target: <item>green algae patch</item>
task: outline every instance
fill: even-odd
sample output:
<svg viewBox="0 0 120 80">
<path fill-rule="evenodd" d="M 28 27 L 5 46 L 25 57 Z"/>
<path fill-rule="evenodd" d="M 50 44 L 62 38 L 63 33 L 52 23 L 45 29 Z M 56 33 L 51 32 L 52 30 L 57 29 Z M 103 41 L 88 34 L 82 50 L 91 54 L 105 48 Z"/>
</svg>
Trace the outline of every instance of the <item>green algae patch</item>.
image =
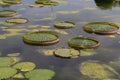
<svg viewBox="0 0 120 80">
<path fill-rule="evenodd" d="M 86 32 L 92 33 L 103 34 L 113 34 L 117 33 L 120 29 L 120 27 L 117 25 L 113 23 L 105 22 L 90 22 L 92 23 L 85 24 L 83 28 Z"/>
<path fill-rule="evenodd" d="M 36 31 L 38 32 L 33 32 L 27 33 L 23 35 L 23 39 L 25 43 L 39 45 L 47 45 L 54 44 L 58 42 L 59 42 L 59 37 L 56 32 L 50 31 Z"/>
<path fill-rule="evenodd" d="M 38 69 L 28 72 L 25 74 L 26 78 L 29 78 L 29 80 L 50 80 L 54 77 L 55 73 L 54 71 L 47 69 Z"/>
<path fill-rule="evenodd" d="M 101 79 L 99 80 L 108 79 L 119 78 L 119 73 L 118 73 L 111 67 L 109 65 L 103 64 L 98 61 L 85 61 L 87 62 L 82 62 L 84 63 L 80 64 L 80 68 L 79 69 L 82 74 L 89 77 L 93 79 Z"/>
<path fill-rule="evenodd" d="M 11 17 L 17 15 L 17 12 L 13 10 L 0 10 L 0 17 Z"/>
<path fill-rule="evenodd" d="M 91 48 L 95 48 L 99 46 L 100 45 L 99 41 L 95 38 L 90 37 L 84 38 L 86 37 L 77 37 L 70 39 L 68 42 L 69 46 L 73 48 L 80 49 L 81 48 L 82 49 Z"/>
</svg>

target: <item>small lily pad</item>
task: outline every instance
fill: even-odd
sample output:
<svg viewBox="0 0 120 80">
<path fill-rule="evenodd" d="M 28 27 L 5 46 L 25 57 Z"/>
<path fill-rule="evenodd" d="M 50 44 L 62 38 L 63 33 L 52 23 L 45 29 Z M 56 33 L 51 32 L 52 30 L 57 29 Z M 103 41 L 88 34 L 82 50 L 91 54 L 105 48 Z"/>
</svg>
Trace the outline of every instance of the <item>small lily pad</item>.
<svg viewBox="0 0 120 80">
<path fill-rule="evenodd" d="M 11 17 L 17 15 L 17 12 L 13 10 L 1 10 L 0 13 L 0 17 Z"/>
<path fill-rule="evenodd" d="M 19 4 L 23 1 L 21 0 L 3 0 L 4 3 L 15 4 Z"/>
<path fill-rule="evenodd" d="M 36 0 L 35 2 L 36 4 L 40 4 L 46 6 L 57 6 L 58 4 L 59 3 L 54 1 L 48 0 Z"/>
<path fill-rule="evenodd" d="M 58 49 L 54 51 L 54 55 L 62 58 L 72 58 L 80 56 L 80 55 L 79 51 L 78 51 L 74 49 L 66 49 L 62 48 L 64 49 Z"/>
<path fill-rule="evenodd" d="M 117 25 L 113 23 L 103 22 L 92 22 L 90 23 L 89 23 L 85 25 L 84 25 L 83 29 L 87 32 L 91 33 L 104 34 L 112 34 L 117 33 L 120 29 L 120 27 Z"/>
<path fill-rule="evenodd" d="M 80 48 L 84 49 L 89 48 L 95 48 L 99 46 L 100 45 L 99 41 L 95 38 L 90 37 L 84 38 L 86 37 L 77 37 L 70 39 L 68 42 L 68 43 L 70 47 L 80 49 Z"/>
<path fill-rule="evenodd" d="M 54 44 L 58 42 L 59 42 L 59 37 L 56 32 L 50 31 L 38 31 L 36 32 L 32 32 L 24 34 L 23 37 L 24 42 L 30 44 L 43 45 L 47 45 Z"/>
<path fill-rule="evenodd" d="M 33 70 L 36 66 L 34 63 L 30 62 L 23 62 L 16 64 L 12 67 L 18 69 L 19 69 L 24 72 L 25 71 L 29 71 Z"/>
<path fill-rule="evenodd" d="M 0 79 L 5 79 L 9 78 L 13 76 L 17 73 L 17 70 L 9 67 L 3 67 L 1 68 L 0 69 Z"/>
<path fill-rule="evenodd" d="M 26 78 L 29 78 L 29 80 L 50 80 L 54 77 L 55 73 L 54 71 L 46 69 L 38 69 L 28 72 L 25 74 Z"/>
<path fill-rule="evenodd" d="M 56 28 L 67 29 L 67 28 L 71 28 L 75 27 L 75 23 L 66 21 L 64 22 L 55 22 L 54 25 Z"/>
<path fill-rule="evenodd" d="M 11 19 L 7 19 L 6 22 L 9 23 L 22 24 L 29 22 L 28 21 L 28 19 L 24 18 L 9 18 Z"/>
<path fill-rule="evenodd" d="M 119 73 L 117 72 L 111 67 L 109 65 L 103 64 L 98 61 L 85 61 L 87 62 L 83 62 L 80 66 L 80 68 L 79 68 L 81 73 L 84 75 L 89 77 L 93 79 L 93 80 L 96 79 L 100 80 L 107 79 L 119 78 Z"/>
<path fill-rule="evenodd" d="M 12 58 L 6 57 L 0 57 L 0 67 L 6 67 L 11 65 L 15 62 L 14 61 Z"/>
</svg>

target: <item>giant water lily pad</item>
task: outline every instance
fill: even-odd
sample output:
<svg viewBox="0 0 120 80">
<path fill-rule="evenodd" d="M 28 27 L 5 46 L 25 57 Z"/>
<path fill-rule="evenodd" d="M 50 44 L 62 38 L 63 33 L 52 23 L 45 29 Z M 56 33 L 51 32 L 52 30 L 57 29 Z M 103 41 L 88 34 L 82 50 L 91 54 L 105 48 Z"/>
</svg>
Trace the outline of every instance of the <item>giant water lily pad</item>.
<svg viewBox="0 0 120 80">
<path fill-rule="evenodd" d="M 75 27 L 75 23 L 66 21 L 64 22 L 55 22 L 54 25 L 55 27 L 63 29 L 71 28 Z"/>
<path fill-rule="evenodd" d="M 80 71 L 82 74 L 91 78 L 94 80 L 95 79 L 99 80 L 108 79 L 112 80 L 113 78 L 117 78 L 119 80 L 118 77 L 119 79 L 119 73 L 118 73 L 111 67 L 105 64 L 102 64 L 98 61 L 88 61 L 84 62 L 81 64 L 79 70 L 80 68 Z"/>
<path fill-rule="evenodd" d="M 0 68 L 0 80 L 2 79 L 6 79 L 11 77 L 15 75 L 17 72 L 17 70 L 9 67 L 4 67 Z"/>
<path fill-rule="evenodd" d="M 41 45 L 48 45 L 56 43 L 59 41 L 59 37 L 56 32 L 50 31 L 36 31 L 38 32 L 33 32 L 27 33 L 23 35 L 23 39 L 25 43 L 34 44 L 35 44 L 38 45 L 36 44 Z"/>
<path fill-rule="evenodd" d="M 99 46 L 100 45 L 99 41 L 95 38 L 87 37 L 88 38 L 82 37 L 77 37 L 70 39 L 68 42 L 69 46 L 75 48 L 79 48 L 77 49 L 81 48 L 85 49 L 86 48 L 95 48 Z"/>
<path fill-rule="evenodd" d="M 68 49 L 62 48 L 64 49 L 58 49 L 54 51 L 54 54 L 59 57 L 66 58 L 74 58 L 80 56 L 80 54 L 78 50 L 72 49 Z"/>
<path fill-rule="evenodd" d="M 29 22 L 28 21 L 28 19 L 24 18 L 9 18 L 11 19 L 7 19 L 6 22 L 9 23 L 22 24 Z"/>
<path fill-rule="evenodd" d="M 46 69 L 38 69 L 28 72 L 25 74 L 26 78 L 29 78 L 29 80 L 51 80 L 52 78 L 53 76 L 54 78 L 55 72 L 54 71 Z"/>
<path fill-rule="evenodd" d="M 36 66 L 34 63 L 30 62 L 22 62 L 17 64 L 16 64 L 12 67 L 18 69 L 20 69 L 22 71 L 29 71 L 33 70 Z"/>
<path fill-rule="evenodd" d="M 85 25 L 83 26 L 85 27 L 83 27 L 85 31 L 92 33 L 92 32 L 100 34 L 112 34 L 117 33 L 120 29 L 120 27 L 113 23 L 103 22 L 93 22 L 89 23 Z"/>
<path fill-rule="evenodd" d="M 23 1 L 21 0 L 3 0 L 3 2 L 11 4 L 19 4 Z"/>
<path fill-rule="evenodd" d="M 12 58 L 6 57 L 0 57 L 0 67 L 6 67 L 11 65 L 15 62 L 14 61 Z"/>
<path fill-rule="evenodd" d="M 0 13 L 0 17 L 11 17 L 17 15 L 17 12 L 13 10 L 1 10 Z"/>
</svg>

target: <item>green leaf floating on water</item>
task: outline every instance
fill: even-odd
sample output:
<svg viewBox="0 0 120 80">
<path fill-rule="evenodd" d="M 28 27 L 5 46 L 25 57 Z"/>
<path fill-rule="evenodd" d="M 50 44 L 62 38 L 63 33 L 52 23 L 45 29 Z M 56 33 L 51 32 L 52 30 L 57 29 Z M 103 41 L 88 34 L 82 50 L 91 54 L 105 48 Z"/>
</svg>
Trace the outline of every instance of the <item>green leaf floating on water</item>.
<svg viewBox="0 0 120 80">
<path fill-rule="evenodd" d="M 79 51 L 78 51 L 74 49 L 66 49 L 62 48 L 64 49 L 58 49 L 54 51 L 54 54 L 59 57 L 66 58 L 75 58 L 79 56 L 80 56 L 80 55 Z"/>
<path fill-rule="evenodd" d="M 54 22 L 54 25 L 55 27 L 64 29 L 71 28 L 75 27 L 75 23 L 74 22 L 70 22 L 67 21 L 63 22 Z"/>
<path fill-rule="evenodd" d="M 36 0 L 35 2 L 36 4 L 40 4 L 46 6 L 57 6 L 58 4 L 59 3 L 54 1 L 48 0 Z"/>
<path fill-rule="evenodd" d="M 21 0 L 3 0 L 4 3 L 15 4 L 19 4 L 23 1 Z"/>
<path fill-rule="evenodd" d="M 0 17 L 11 17 L 17 15 L 17 12 L 13 10 L 1 10 L 0 13 Z"/>
<path fill-rule="evenodd" d="M 92 32 L 100 34 L 113 34 L 118 32 L 120 28 L 119 26 L 113 23 L 105 22 L 90 22 L 92 23 L 85 24 L 83 28 L 84 30 L 88 32 Z"/>
<path fill-rule="evenodd" d="M 13 68 L 20 69 L 22 71 L 29 71 L 33 70 L 36 66 L 34 63 L 30 62 L 20 62 L 22 63 L 18 63 L 13 66 Z"/>
<path fill-rule="evenodd" d="M 54 77 L 55 73 L 54 71 L 46 69 L 38 69 L 28 72 L 25 74 L 26 78 L 29 78 L 29 80 L 50 80 Z"/>
<path fill-rule="evenodd" d="M 84 63 L 80 64 L 80 68 L 79 68 L 81 73 L 84 75 L 85 75 L 93 79 L 101 79 L 99 80 L 108 79 L 114 79 L 115 78 L 119 80 L 119 75 L 120 77 L 119 73 L 116 72 L 113 68 L 108 65 L 104 64 L 102 64 L 98 61 L 85 61 L 87 62 L 82 62 Z"/>
<path fill-rule="evenodd" d="M 13 53 L 11 54 L 7 54 L 7 56 L 12 57 L 16 57 L 20 55 L 20 53 Z"/>
<path fill-rule="evenodd" d="M 3 68 L 4 67 L 0 68 L 0 79 L 5 79 L 9 78 L 13 76 L 17 73 L 17 70 L 10 67 L 5 67 Z"/>
<path fill-rule="evenodd" d="M 23 37 L 24 42 L 31 44 L 35 44 L 38 45 L 36 44 L 41 45 L 47 45 L 57 43 L 59 41 L 59 37 L 56 32 L 50 31 L 35 31 L 37 32 L 32 32 L 24 34 Z"/>
<path fill-rule="evenodd" d="M 22 24 L 29 22 L 28 21 L 28 19 L 24 18 L 9 18 L 11 19 L 7 19 L 6 22 L 9 23 Z"/>
<path fill-rule="evenodd" d="M 95 48 L 99 46 L 100 45 L 99 41 L 95 38 L 90 37 L 84 38 L 86 37 L 75 37 L 71 39 L 68 41 L 68 43 L 70 47 L 79 49 L 80 48 L 84 49 L 89 48 Z"/>
<path fill-rule="evenodd" d="M 11 58 L 7 57 L 0 57 L 0 67 L 6 67 L 11 65 L 14 64 L 15 61 Z"/>
</svg>

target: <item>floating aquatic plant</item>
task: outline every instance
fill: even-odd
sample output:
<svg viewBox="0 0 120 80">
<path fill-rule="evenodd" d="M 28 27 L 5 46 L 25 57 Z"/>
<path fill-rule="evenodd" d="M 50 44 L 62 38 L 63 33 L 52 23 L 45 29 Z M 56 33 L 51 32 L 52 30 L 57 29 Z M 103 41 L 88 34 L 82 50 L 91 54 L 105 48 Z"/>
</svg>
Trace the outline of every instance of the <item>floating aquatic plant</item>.
<svg viewBox="0 0 120 80">
<path fill-rule="evenodd" d="M 11 65 L 15 62 L 14 61 L 12 58 L 6 57 L 0 57 L 0 67 L 6 67 Z"/>
<path fill-rule="evenodd" d="M 0 79 L 5 79 L 9 78 L 13 76 L 17 73 L 17 70 L 10 67 L 1 67 L 0 70 Z"/>
<path fill-rule="evenodd" d="M 16 74 L 11 78 L 17 78 L 22 79 L 20 78 L 25 78 L 22 73 L 18 73 Z"/>
<path fill-rule="evenodd" d="M 107 79 L 111 79 L 115 78 L 119 79 L 119 73 L 118 73 L 111 67 L 105 64 L 100 64 L 99 61 L 87 61 L 85 62 L 84 62 L 81 64 L 79 70 L 80 68 L 80 71 L 82 74 L 87 76 L 93 79 L 94 80 L 95 79 L 99 79 L 97 80 L 101 79 L 99 80 Z"/>
<path fill-rule="evenodd" d="M 59 57 L 66 58 L 75 58 L 79 56 L 80 56 L 80 55 L 79 51 L 78 51 L 74 49 L 68 49 L 62 48 L 64 49 L 58 49 L 54 51 L 54 54 Z"/>
<path fill-rule="evenodd" d="M 16 64 L 12 67 L 18 69 L 20 69 L 22 71 L 29 71 L 33 70 L 36 66 L 34 63 L 30 62 L 22 62 L 17 64 Z"/>
<path fill-rule="evenodd" d="M 35 44 L 38 45 L 36 44 L 41 45 L 48 45 L 56 43 L 59 41 L 59 38 L 56 32 L 50 31 L 38 31 L 36 32 L 32 32 L 24 34 L 23 37 L 24 42 L 31 44 Z"/>
<path fill-rule="evenodd" d="M 81 50 L 80 52 L 80 56 L 92 56 L 96 54 L 98 54 L 92 49 L 84 49 L 86 50 Z"/>
<path fill-rule="evenodd" d="M 17 15 L 17 12 L 13 10 L 1 10 L 0 13 L 0 17 L 11 17 Z"/>
<path fill-rule="evenodd" d="M 28 19 L 24 18 L 9 18 L 11 19 L 7 19 L 6 22 L 9 23 L 22 24 L 29 22 L 28 21 Z"/>
<path fill-rule="evenodd" d="M 99 46 L 100 45 L 99 41 L 95 38 L 87 37 L 88 38 L 82 37 L 77 37 L 70 39 L 68 42 L 69 46 L 75 48 L 79 48 L 77 49 L 82 48 L 84 49 L 85 48 L 95 48 Z"/>
<path fill-rule="evenodd" d="M 59 3 L 54 1 L 48 0 L 36 0 L 35 3 L 37 4 L 41 4 L 45 6 L 57 6 L 58 4 Z"/>
<path fill-rule="evenodd" d="M 54 71 L 46 69 L 38 69 L 28 72 L 25 74 L 26 78 L 29 78 L 29 80 L 50 80 L 54 77 L 55 73 Z"/>
<path fill-rule="evenodd" d="M 113 23 L 103 22 L 93 22 L 89 23 L 85 25 L 83 26 L 85 27 L 83 27 L 85 31 L 92 33 L 92 32 L 100 34 L 112 34 L 117 33 L 120 29 L 120 27 Z"/>
<path fill-rule="evenodd" d="M 75 27 L 75 23 L 66 21 L 64 22 L 55 22 L 54 25 L 55 27 L 64 29 L 71 28 Z"/>
<path fill-rule="evenodd" d="M 21 0 L 3 0 L 4 3 L 13 4 L 19 4 L 23 1 Z"/>
</svg>

